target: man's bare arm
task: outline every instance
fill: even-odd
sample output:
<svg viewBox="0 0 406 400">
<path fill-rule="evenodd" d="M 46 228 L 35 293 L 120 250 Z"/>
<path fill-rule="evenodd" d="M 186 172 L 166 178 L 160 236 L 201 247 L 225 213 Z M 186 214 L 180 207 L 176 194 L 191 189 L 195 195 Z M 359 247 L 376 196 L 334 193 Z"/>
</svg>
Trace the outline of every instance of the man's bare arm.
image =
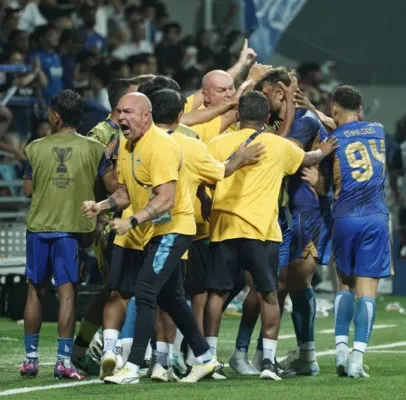
<svg viewBox="0 0 406 400">
<path fill-rule="evenodd" d="M 188 113 L 182 115 L 181 119 L 181 123 L 188 126 L 192 126 L 205 123 L 210 121 L 219 116 L 225 113 L 235 106 L 235 102 L 232 100 L 221 104 L 200 110 L 194 110 Z"/>
<path fill-rule="evenodd" d="M 145 207 L 145 208 L 137 212 L 134 216 L 137 219 L 138 225 L 154 219 L 167 212 L 174 206 L 175 198 L 176 181 L 170 181 L 170 182 L 160 185 L 154 188 L 155 196 Z"/>
</svg>

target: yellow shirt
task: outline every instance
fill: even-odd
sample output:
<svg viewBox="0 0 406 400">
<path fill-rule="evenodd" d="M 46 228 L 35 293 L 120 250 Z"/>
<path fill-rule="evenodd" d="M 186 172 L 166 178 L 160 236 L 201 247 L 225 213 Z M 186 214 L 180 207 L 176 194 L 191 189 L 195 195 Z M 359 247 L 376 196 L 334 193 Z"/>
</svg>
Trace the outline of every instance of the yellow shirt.
<svg viewBox="0 0 406 400">
<path fill-rule="evenodd" d="M 170 135 L 179 146 L 182 152 L 185 164 L 187 168 L 187 175 L 190 192 L 193 199 L 196 195 L 197 189 L 201 183 L 205 183 L 209 185 L 213 185 L 224 178 L 225 170 L 225 165 L 214 158 L 209 151 L 206 145 L 197 139 L 187 137 L 176 131 Z"/>
<path fill-rule="evenodd" d="M 219 116 L 208 122 L 201 124 L 195 125 L 191 127 L 194 131 L 196 131 L 202 141 L 207 144 L 214 138 L 222 133 L 221 128 L 221 116 Z M 194 202 L 195 210 L 195 214 L 197 229 L 196 240 L 207 238 L 209 235 L 209 223 L 205 222 L 201 215 L 201 203 L 197 197 Z M 236 130 L 236 124 L 232 124 L 223 132 L 231 132 Z M 198 108 L 200 110 L 207 107 L 203 105 Z M 206 192 L 210 195 L 210 191 Z"/>
<path fill-rule="evenodd" d="M 193 111 L 194 99 L 194 95 L 191 95 L 187 97 L 186 102 L 184 106 L 184 111 L 183 111 L 185 114 L 190 112 Z"/>
<path fill-rule="evenodd" d="M 153 188 L 172 181 L 176 181 L 175 200 L 174 206 L 170 211 L 153 222 L 147 230 L 146 235 L 152 237 L 171 233 L 175 233 L 187 235 L 195 235 L 196 231 L 196 227 L 194 219 L 194 214 L 193 203 L 187 179 L 187 169 L 180 149 L 176 142 L 165 132 L 153 125 L 137 143 L 131 155 L 131 162 L 126 164 L 131 170 L 133 185 L 140 185 L 148 189 L 151 197 L 153 196 Z M 139 201 L 129 190 L 131 202 L 133 209 L 137 209 Z"/>
<path fill-rule="evenodd" d="M 208 237 L 208 231 L 201 216 L 200 200 L 196 197 L 197 188 L 201 183 L 214 184 L 224 178 L 225 168 L 224 164 L 215 160 L 208 150 L 207 146 L 197 139 L 187 137 L 180 132 L 176 131 L 170 134 L 170 135 L 179 146 L 182 152 L 185 164 L 187 168 L 187 178 L 190 191 L 191 197 L 195 199 L 194 206 L 194 213 L 196 224 L 196 235 L 195 240 Z M 200 219 L 205 232 L 201 232 L 197 223 Z M 204 237 L 200 237 L 203 233 Z"/>
<path fill-rule="evenodd" d="M 237 238 L 244 238 L 262 240 L 282 241 L 281 231 L 278 222 L 278 198 L 282 181 L 285 174 L 294 174 L 302 163 L 305 153 L 291 142 L 272 133 L 261 133 L 252 143 L 262 142 L 266 148 L 266 153 L 262 157 L 260 162 L 254 165 L 244 167 L 217 184 L 214 196 L 210 224 L 210 240 L 214 242 Z M 215 158 L 220 161 L 225 161 L 249 136 L 255 132 L 253 129 L 243 129 L 233 133 L 224 134 L 212 140 L 209 144 L 209 149 Z"/>
<path fill-rule="evenodd" d="M 147 204 L 149 196 L 149 191 L 140 186 L 132 179 L 131 170 L 126 164 L 129 164 L 131 160 L 131 153 L 129 148 L 127 139 L 121 135 L 117 164 L 118 183 L 125 185 L 129 193 L 131 192 L 130 196 L 137 198 L 138 204 L 138 208 L 134 210 L 132 204 L 122 212 L 122 219 L 128 219 Z M 122 235 L 116 235 L 115 237 L 114 244 L 126 248 L 138 250 L 143 250 L 145 244 L 145 232 L 148 224 L 142 224 Z"/>
</svg>

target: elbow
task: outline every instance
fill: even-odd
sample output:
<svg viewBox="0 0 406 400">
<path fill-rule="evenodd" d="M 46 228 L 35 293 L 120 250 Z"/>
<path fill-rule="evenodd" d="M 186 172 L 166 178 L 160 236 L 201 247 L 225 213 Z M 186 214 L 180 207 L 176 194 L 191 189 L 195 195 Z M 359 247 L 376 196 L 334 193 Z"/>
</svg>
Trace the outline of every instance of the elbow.
<svg viewBox="0 0 406 400">
<path fill-rule="evenodd" d="M 170 210 L 174 207 L 175 201 L 175 197 L 173 196 L 166 198 L 163 204 L 162 211 L 164 213 Z"/>
</svg>

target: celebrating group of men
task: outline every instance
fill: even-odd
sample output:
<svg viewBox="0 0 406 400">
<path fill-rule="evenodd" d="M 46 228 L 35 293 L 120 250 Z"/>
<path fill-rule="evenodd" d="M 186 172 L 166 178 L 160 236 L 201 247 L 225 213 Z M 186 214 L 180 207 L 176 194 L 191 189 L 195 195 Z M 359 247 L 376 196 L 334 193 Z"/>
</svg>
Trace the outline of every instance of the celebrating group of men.
<svg viewBox="0 0 406 400">
<path fill-rule="evenodd" d="M 340 376 L 368 377 L 363 367 L 363 356 L 373 327 L 378 279 L 391 274 L 388 214 L 384 199 L 385 159 L 384 129 L 380 124 L 361 122 L 362 97 L 354 87 L 340 86 L 333 91 L 331 119 L 314 108 L 301 93 L 293 71 L 254 63 L 255 52 L 245 46 L 238 63 L 228 72 L 213 70 L 204 77 L 201 90 L 185 100 L 176 81 L 162 76 L 142 76 L 112 81 L 108 90 L 112 114 L 83 137 L 75 132 L 81 117 L 82 100 L 74 91 L 62 91 L 49 102 L 49 119 L 55 134 L 28 145 L 24 191 L 32 200 L 27 221 L 27 272 L 29 287 L 24 319 L 26 359 L 19 373 L 24 376 L 38 375 L 38 345 L 41 322 L 41 297 L 51 275 L 58 289 L 60 301 L 57 360 L 54 373 L 57 378 L 83 379 L 82 371 L 92 373 L 92 360 L 105 383 L 137 384 L 144 372 L 145 360 L 149 360 L 148 376 L 153 380 L 195 382 L 205 377 L 227 379 L 216 353 L 223 310 L 247 283 L 249 287 L 230 365 L 238 373 L 276 380 L 295 375 L 317 376 L 320 370 L 315 356 L 314 325 L 316 301 L 311 282 L 317 263 L 328 264 L 333 250 L 341 285 L 335 301 L 336 370 Z M 79 264 L 80 249 L 93 245 L 107 285 L 91 303 L 74 342 L 75 290 L 80 279 Z M 286 295 L 292 299 L 292 319 L 299 347 L 280 364 L 276 360 L 277 339 Z M 248 359 L 248 348 L 259 314 L 261 318 L 261 332 L 252 364 Z M 349 327 L 353 320 L 355 328 L 354 346 L 351 354 L 348 345 Z M 233 78 L 248 71 L 247 78 L 236 91 Z M 103 348 L 97 355 L 98 344 Z"/>
</svg>

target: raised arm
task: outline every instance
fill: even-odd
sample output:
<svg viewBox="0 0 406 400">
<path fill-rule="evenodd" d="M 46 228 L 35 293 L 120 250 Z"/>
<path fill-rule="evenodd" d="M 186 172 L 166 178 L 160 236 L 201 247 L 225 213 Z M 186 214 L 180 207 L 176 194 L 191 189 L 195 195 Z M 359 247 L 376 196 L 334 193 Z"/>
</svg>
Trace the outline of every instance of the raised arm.
<svg viewBox="0 0 406 400">
<path fill-rule="evenodd" d="M 337 143 L 337 139 L 334 137 L 330 137 L 330 138 L 320 143 L 318 150 L 307 152 L 306 151 L 305 156 L 301 165 L 303 167 L 310 167 L 318 164 L 327 156 L 331 154 L 334 150 L 338 148 Z"/>
</svg>

